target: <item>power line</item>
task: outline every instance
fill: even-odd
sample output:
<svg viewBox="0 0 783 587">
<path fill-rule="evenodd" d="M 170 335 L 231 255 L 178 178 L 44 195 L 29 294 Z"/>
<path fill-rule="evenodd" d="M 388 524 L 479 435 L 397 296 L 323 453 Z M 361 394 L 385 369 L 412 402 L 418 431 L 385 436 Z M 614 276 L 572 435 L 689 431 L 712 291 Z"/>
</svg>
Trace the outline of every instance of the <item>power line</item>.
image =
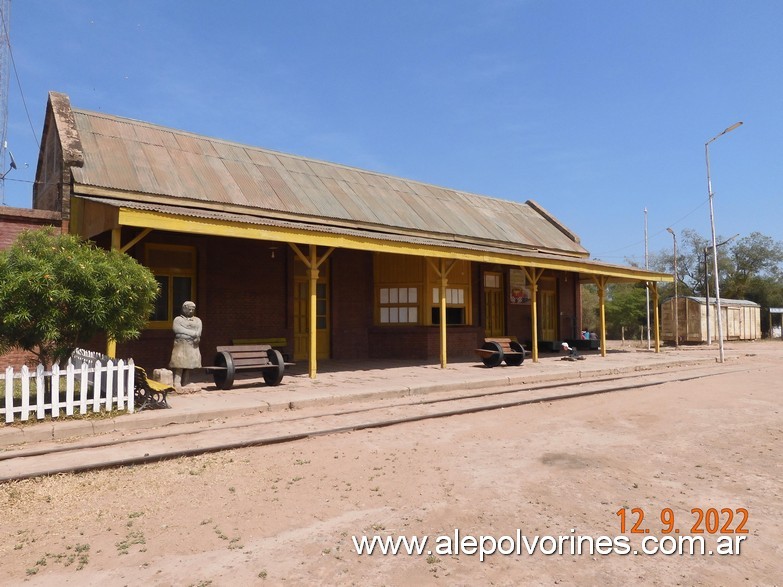
<svg viewBox="0 0 783 587">
<path fill-rule="evenodd" d="M 627 245 L 600 253 L 594 253 L 593 256 L 602 258 L 611 257 L 610 253 L 615 253 L 644 244 L 644 239 Z M 674 222 L 669 224 L 670 227 L 678 224 L 692 215 L 708 203 L 708 199 L 705 199 L 697 206 L 685 215 Z M 666 230 L 664 227 L 650 236 L 655 237 L 665 232 Z M 620 256 L 614 255 L 615 258 Z"/>
</svg>

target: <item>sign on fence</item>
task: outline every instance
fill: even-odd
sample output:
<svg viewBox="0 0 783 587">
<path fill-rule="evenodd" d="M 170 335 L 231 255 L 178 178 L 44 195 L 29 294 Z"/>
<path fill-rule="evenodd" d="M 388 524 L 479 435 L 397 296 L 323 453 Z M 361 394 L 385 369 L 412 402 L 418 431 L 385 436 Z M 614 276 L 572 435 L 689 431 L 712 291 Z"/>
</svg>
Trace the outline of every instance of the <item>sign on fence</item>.
<svg viewBox="0 0 783 587">
<path fill-rule="evenodd" d="M 68 361 L 78 370 L 85 364 L 89 367 L 94 367 L 98 361 L 105 364 L 112 359 L 108 356 L 99 352 L 86 350 L 87 349 L 76 348 L 72 353 Z M 94 369 L 89 374 L 88 384 L 91 389 L 95 386 L 94 378 Z M 104 390 L 108 387 L 105 373 L 102 373 L 101 386 Z M 113 387 L 116 389 L 116 374 Z"/>
</svg>

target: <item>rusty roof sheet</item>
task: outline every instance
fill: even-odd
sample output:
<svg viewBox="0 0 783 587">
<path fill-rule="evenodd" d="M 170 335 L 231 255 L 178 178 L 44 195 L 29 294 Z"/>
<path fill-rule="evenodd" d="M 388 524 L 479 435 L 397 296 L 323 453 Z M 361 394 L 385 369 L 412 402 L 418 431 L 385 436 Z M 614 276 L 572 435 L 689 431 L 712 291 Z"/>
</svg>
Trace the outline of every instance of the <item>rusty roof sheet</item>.
<svg viewBox="0 0 783 587">
<path fill-rule="evenodd" d="M 501 245 L 479 245 L 460 242 L 458 239 L 408 236 L 386 231 L 375 231 L 301 222 L 295 222 L 249 214 L 232 213 L 200 208 L 191 208 L 154 202 L 148 202 L 102 197 L 91 197 L 79 196 L 85 200 L 122 209 L 128 209 L 152 212 L 172 217 L 181 217 L 221 221 L 239 224 L 276 227 L 323 234 L 357 236 L 369 242 L 374 240 L 396 242 L 426 246 L 435 246 L 488 254 L 515 255 L 526 261 L 533 259 L 539 262 L 553 262 L 564 261 L 575 264 L 573 270 L 578 272 L 583 281 L 589 281 L 591 275 L 616 273 L 614 281 L 672 281 L 671 275 L 597 261 L 584 258 L 575 258 L 571 255 L 548 253 L 532 250 L 526 250 L 508 243 Z"/>
<path fill-rule="evenodd" d="M 84 165 L 72 168 L 76 194 L 80 185 L 107 190 L 106 196 L 123 194 L 123 198 L 170 202 L 175 197 L 182 206 L 313 223 L 322 226 L 377 230 L 404 235 L 407 243 L 417 235 L 506 248 L 510 247 L 584 257 L 588 255 L 575 235 L 534 202 L 522 203 L 482 196 L 349 167 L 206 137 L 138 121 L 88 111 L 73 109 L 74 118 L 83 149 Z"/>
</svg>

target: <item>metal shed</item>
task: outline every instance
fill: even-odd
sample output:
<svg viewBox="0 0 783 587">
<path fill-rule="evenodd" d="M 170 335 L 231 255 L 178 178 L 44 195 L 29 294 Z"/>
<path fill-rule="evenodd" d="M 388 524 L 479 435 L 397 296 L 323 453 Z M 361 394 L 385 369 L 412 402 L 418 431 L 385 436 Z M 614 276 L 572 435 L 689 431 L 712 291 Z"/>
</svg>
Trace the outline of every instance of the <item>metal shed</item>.
<svg viewBox="0 0 783 587">
<path fill-rule="evenodd" d="M 783 308 L 778 307 L 774 307 L 769 309 L 770 314 L 769 321 L 770 326 L 770 330 L 769 334 L 770 338 L 783 338 Z M 773 323 L 773 316 L 777 316 L 777 324 Z"/>
<path fill-rule="evenodd" d="M 677 304 L 678 339 L 680 343 L 699 343 L 708 341 L 707 330 L 707 316 L 709 312 L 709 331 L 713 340 L 717 340 L 717 306 L 715 298 L 710 298 L 708 307 L 704 297 L 682 296 L 677 298 L 670 298 L 661 303 L 661 339 L 667 341 L 674 341 L 675 300 Z M 760 318 L 761 307 L 753 301 L 720 298 L 724 340 L 753 340 L 762 338 Z"/>
</svg>

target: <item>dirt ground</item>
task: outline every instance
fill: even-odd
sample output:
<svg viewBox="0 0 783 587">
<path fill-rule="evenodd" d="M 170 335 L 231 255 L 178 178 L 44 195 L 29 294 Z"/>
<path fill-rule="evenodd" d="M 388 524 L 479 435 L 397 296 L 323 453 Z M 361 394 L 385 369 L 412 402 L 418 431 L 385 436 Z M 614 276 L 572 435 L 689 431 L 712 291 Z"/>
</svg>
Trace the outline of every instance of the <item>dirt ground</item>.
<svg viewBox="0 0 783 587">
<path fill-rule="evenodd" d="M 684 382 L 304 440 L 292 443 L 238 450 L 137 467 L 16 482 L 0 486 L 2 583 L 38 585 L 521 585 L 780 585 L 783 535 L 783 491 L 781 389 L 783 367 L 777 352 L 740 358 L 733 373 Z M 710 551 L 718 548 L 716 522 L 726 530 L 747 529 L 748 534 L 726 534 L 733 548 L 741 535 L 740 554 L 641 554 L 642 538 L 688 535 L 695 524 Z M 428 554 L 357 555 L 352 537 L 429 535 Z M 457 528 L 461 535 L 501 537 L 500 550 L 517 549 L 510 539 L 541 540 L 538 551 L 487 555 L 443 552 Z M 621 508 L 625 511 L 630 553 L 570 553 L 568 539 L 577 536 L 621 536 Z M 646 535 L 629 532 L 640 514 L 633 508 L 643 509 Z M 681 534 L 663 534 L 670 508 Z M 548 554 L 554 541 L 564 535 L 564 553 Z M 717 510 L 699 523 L 693 509 Z"/>
</svg>

